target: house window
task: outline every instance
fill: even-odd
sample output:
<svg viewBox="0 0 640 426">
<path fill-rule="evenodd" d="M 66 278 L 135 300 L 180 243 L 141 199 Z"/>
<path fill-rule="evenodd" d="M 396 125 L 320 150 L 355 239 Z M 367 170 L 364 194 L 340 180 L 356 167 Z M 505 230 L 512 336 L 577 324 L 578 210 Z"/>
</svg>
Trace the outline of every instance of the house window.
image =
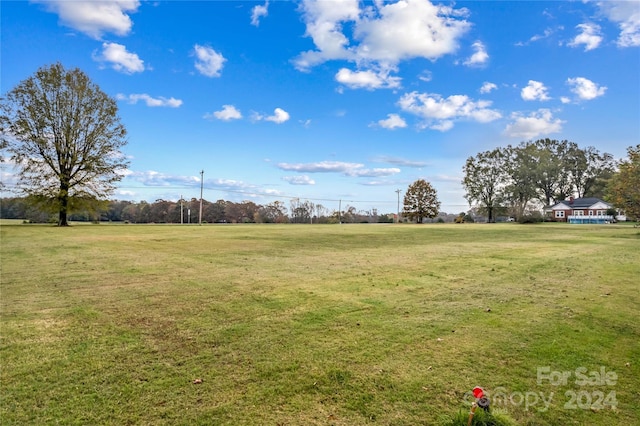
<svg viewBox="0 0 640 426">
<path fill-rule="evenodd" d="M 576 210 L 575 212 L 574 210 L 574 215 L 577 216 L 583 216 L 584 214 L 585 213 L 581 210 Z"/>
<path fill-rule="evenodd" d="M 597 216 L 604 216 L 605 212 L 606 211 L 598 210 L 597 212 Z"/>
<path fill-rule="evenodd" d="M 593 216 L 594 215 L 593 212 L 594 214 L 593 210 L 589 210 L 588 213 L 589 216 Z"/>
<path fill-rule="evenodd" d="M 565 217 L 565 213 L 563 210 L 558 210 L 560 211 L 556 211 L 555 217 L 558 218 L 563 218 Z"/>
</svg>

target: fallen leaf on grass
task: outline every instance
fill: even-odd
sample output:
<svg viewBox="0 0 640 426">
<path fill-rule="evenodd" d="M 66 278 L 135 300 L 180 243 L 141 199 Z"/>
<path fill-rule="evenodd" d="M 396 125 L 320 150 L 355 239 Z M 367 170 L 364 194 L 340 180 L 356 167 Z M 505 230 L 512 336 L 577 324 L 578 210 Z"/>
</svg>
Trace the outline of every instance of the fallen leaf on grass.
<svg viewBox="0 0 640 426">
<path fill-rule="evenodd" d="M 200 378 L 196 378 L 198 379 L 194 379 L 192 383 L 195 384 L 199 384 L 203 383 L 203 380 Z"/>
</svg>

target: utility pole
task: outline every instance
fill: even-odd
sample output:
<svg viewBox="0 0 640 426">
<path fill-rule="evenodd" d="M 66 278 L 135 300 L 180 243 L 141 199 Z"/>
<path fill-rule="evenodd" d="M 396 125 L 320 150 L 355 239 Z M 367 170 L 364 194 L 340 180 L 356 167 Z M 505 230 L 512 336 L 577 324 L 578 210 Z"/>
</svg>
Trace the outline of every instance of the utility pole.
<svg viewBox="0 0 640 426">
<path fill-rule="evenodd" d="M 402 190 L 398 189 L 395 191 L 397 194 L 397 200 L 398 198 L 397 205 L 397 218 L 396 223 L 399 223 L 400 219 L 400 208 L 399 210 L 400 203 L 400 199 L 399 199 L 401 191 Z"/>
<path fill-rule="evenodd" d="M 341 200 L 339 200 L 339 224 L 342 224 L 341 217 Z"/>
<path fill-rule="evenodd" d="M 181 194 L 180 203 L 180 223 L 183 224 L 183 198 Z"/>
<path fill-rule="evenodd" d="M 200 198 L 199 217 L 199 225 L 203 224 L 202 223 L 202 219 L 203 201 L 203 180 L 204 170 L 202 170 L 200 174 L 201 174 L 201 187 Z"/>
</svg>

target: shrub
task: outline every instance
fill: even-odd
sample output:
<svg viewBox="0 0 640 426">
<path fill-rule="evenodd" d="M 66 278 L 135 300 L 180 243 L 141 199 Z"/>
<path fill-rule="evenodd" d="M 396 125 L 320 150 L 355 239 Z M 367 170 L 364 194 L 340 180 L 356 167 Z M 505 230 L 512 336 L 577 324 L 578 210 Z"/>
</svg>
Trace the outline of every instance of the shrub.
<svg viewBox="0 0 640 426">
<path fill-rule="evenodd" d="M 518 222 L 522 224 L 527 224 L 538 223 L 543 222 L 544 218 L 540 215 L 532 214 L 528 214 L 530 215 L 525 215 L 519 218 Z"/>
</svg>

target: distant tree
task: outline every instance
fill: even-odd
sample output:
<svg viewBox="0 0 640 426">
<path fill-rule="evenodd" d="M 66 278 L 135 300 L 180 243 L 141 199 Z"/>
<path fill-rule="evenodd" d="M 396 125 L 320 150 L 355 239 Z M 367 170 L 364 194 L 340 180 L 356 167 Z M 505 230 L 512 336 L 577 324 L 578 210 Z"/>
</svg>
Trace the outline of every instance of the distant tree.
<svg viewBox="0 0 640 426">
<path fill-rule="evenodd" d="M 255 221 L 259 223 L 285 223 L 287 220 L 286 213 L 287 215 L 287 210 L 283 202 L 277 201 L 268 204 L 260 207 L 257 211 Z"/>
<path fill-rule="evenodd" d="M 139 212 L 138 205 L 134 203 L 130 203 L 124 207 L 121 213 L 121 219 L 126 222 L 137 223 L 139 218 Z"/>
<path fill-rule="evenodd" d="M 162 199 L 158 199 L 149 206 L 149 221 L 156 223 L 162 223 L 171 222 L 170 214 L 172 213 L 174 203 Z"/>
<path fill-rule="evenodd" d="M 67 70 L 60 63 L 40 68 L 35 74 L 17 85 L 2 98 L 0 124 L 2 139 L 18 168 L 18 186 L 22 191 L 38 200 L 46 202 L 58 211 L 58 226 L 68 226 L 68 215 L 75 207 L 78 200 L 85 202 L 95 199 L 103 199 L 115 190 L 115 185 L 123 176 L 121 172 L 128 164 L 119 150 L 126 144 L 126 129 L 119 121 L 116 102 L 102 91 L 79 69 Z"/>
<path fill-rule="evenodd" d="M 316 221 L 317 223 L 321 223 L 326 222 L 326 217 L 329 211 L 326 207 L 319 203 L 315 203 L 315 211 Z"/>
<path fill-rule="evenodd" d="M 640 221 L 640 143 L 634 147 L 627 147 L 628 157 L 620 163 L 618 172 L 611 178 L 607 187 L 607 200 L 619 208 L 624 210 L 628 216 Z"/>
<path fill-rule="evenodd" d="M 147 202 L 143 200 L 137 205 L 138 209 L 137 210 L 138 217 L 137 218 L 137 222 L 142 223 L 147 223 L 152 222 L 150 214 L 151 212 L 151 205 Z"/>
<path fill-rule="evenodd" d="M 309 200 L 301 201 L 298 197 L 290 200 L 290 219 L 291 223 L 311 223 L 314 215 L 315 208 L 315 204 Z"/>
<path fill-rule="evenodd" d="M 237 223 L 243 223 L 254 222 L 255 215 L 258 211 L 259 207 L 254 203 L 250 201 L 244 201 L 240 203 L 227 202 L 225 206 L 225 215 L 230 222 Z"/>
<path fill-rule="evenodd" d="M 405 194 L 403 202 L 403 215 L 411 220 L 416 220 L 417 223 L 422 223 L 424 218 L 433 218 L 437 216 L 441 205 L 437 197 L 437 192 L 430 183 L 423 179 L 419 179 L 410 185 Z"/>
<path fill-rule="evenodd" d="M 128 206 L 132 204 L 130 201 L 120 201 L 114 200 L 110 202 L 108 207 L 106 211 L 102 216 L 102 220 L 113 221 L 123 221 L 122 216 L 124 209 Z"/>
<path fill-rule="evenodd" d="M 488 222 L 495 222 L 495 211 L 500 207 L 505 195 L 504 191 L 508 175 L 507 174 L 505 162 L 506 157 L 503 151 L 499 149 L 495 149 L 492 151 L 481 152 L 474 157 L 469 157 L 463 167 L 464 178 L 462 184 L 466 192 L 465 196 L 470 206 L 475 202 L 487 214 Z"/>
</svg>

